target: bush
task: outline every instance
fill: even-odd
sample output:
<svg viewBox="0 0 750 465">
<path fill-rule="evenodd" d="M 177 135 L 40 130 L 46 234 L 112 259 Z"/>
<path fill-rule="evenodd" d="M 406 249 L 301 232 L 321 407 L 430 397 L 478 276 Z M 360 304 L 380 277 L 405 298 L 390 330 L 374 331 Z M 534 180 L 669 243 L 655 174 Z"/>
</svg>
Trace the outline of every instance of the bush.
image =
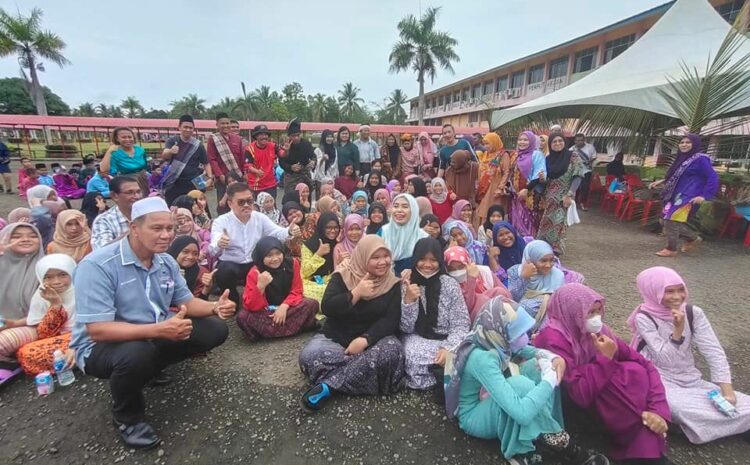
<svg viewBox="0 0 750 465">
<path fill-rule="evenodd" d="M 45 146 L 46 154 L 47 157 L 78 158 L 78 147 L 74 145 L 66 144 L 50 144 Z"/>
</svg>

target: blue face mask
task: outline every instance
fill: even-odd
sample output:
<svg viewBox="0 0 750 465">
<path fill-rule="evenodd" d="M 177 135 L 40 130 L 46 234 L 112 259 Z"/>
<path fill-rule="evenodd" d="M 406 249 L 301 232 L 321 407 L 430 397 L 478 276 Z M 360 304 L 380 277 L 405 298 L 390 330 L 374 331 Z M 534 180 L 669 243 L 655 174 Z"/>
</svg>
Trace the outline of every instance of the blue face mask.
<svg viewBox="0 0 750 465">
<path fill-rule="evenodd" d="M 509 343 L 509 348 L 510 346 L 511 353 L 515 353 L 524 348 L 529 342 L 529 337 L 526 332 Z"/>
</svg>

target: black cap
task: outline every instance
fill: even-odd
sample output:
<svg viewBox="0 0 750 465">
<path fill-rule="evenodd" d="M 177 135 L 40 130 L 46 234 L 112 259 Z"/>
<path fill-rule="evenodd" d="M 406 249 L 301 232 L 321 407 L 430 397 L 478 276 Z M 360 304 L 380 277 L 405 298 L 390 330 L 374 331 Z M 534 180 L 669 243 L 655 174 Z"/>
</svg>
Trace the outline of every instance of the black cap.
<svg viewBox="0 0 750 465">
<path fill-rule="evenodd" d="M 301 123 L 296 117 L 290 121 L 287 126 L 287 135 L 300 134 L 301 134 L 302 130 L 301 129 Z"/>
<path fill-rule="evenodd" d="M 252 130 L 251 134 L 253 139 L 255 139 L 258 135 L 263 134 L 270 136 L 271 134 L 268 128 L 265 124 L 260 124 L 256 126 Z"/>
</svg>

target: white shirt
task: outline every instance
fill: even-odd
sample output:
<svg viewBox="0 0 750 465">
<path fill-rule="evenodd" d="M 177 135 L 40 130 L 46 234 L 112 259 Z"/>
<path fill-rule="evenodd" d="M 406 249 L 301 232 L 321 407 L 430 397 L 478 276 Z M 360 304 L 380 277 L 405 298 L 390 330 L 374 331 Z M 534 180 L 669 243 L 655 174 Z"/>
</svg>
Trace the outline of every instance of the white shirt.
<svg viewBox="0 0 750 465">
<path fill-rule="evenodd" d="M 231 211 L 220 216 L 213 221 L 211 231 L 211 240 L 210 244 L 212 252 L 222 261 L 227 261 L 240 264 L 245 264 L 251 262 L 252 253 L 258 241 L 264 236 L 273 236 L 283 242 L 290 237 L 287 229 L 277 225 L 265 215 L 254 211 L 247 222 L 243 224 Z M 230 245 L 224 249 L 218 248 L 218 242 L 225 230 L 230 239 Z"/>
<path fill-rule="evenodd" d="M 579 147 L 575 145 L 570 148 L 571 152 L 578 152 L 585 166 L 590 170 L 592 169 L 595 160 L 597 156 L 597 152 L 595 147 L 589 143 L 585 143 L 583 147 Z"/>
<path fill-rule="evenodd" d="M 380 158 L 379 149 L 378 145 L 375 141 L 370 138 L 366 140 L 362 140 L 361 138 L 358 138 L 352 142 L 358 147 L 359 153 L 359 159 L 360 163 L 370 163 L 374 160 Z"/>
</svg>

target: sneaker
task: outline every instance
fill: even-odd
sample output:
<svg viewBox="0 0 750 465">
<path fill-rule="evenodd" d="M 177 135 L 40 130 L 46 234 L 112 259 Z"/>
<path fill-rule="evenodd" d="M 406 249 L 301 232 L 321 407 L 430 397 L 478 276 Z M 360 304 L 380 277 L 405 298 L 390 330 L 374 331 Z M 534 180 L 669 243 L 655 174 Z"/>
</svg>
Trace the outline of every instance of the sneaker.
<svg viewBox="0 0 750 465">
<path fill-rule="evenodd" d="M 699 235 L 695 240 L 690 241 L 686 242 L 682 245 L 681 250 L 684 253 L 689 252 L 693 250 L 701 244 L 703 240 Z"/>
<path fill-rule="evenodd" d="M 312 387 L 304 393 L 301 399 L 301 404 L 304 409 L 311 412 L 321 410 L 330 398 L 331 396 L 331 391 L 328 385 L 323 382 Z"/>
<path fill-rule="evenodd" d="M 657 256 L 667 258 L 675 257 L 679 254 L 675 251 L 673 251 L 665 248 L 656 253 Z"/>
</svg>

